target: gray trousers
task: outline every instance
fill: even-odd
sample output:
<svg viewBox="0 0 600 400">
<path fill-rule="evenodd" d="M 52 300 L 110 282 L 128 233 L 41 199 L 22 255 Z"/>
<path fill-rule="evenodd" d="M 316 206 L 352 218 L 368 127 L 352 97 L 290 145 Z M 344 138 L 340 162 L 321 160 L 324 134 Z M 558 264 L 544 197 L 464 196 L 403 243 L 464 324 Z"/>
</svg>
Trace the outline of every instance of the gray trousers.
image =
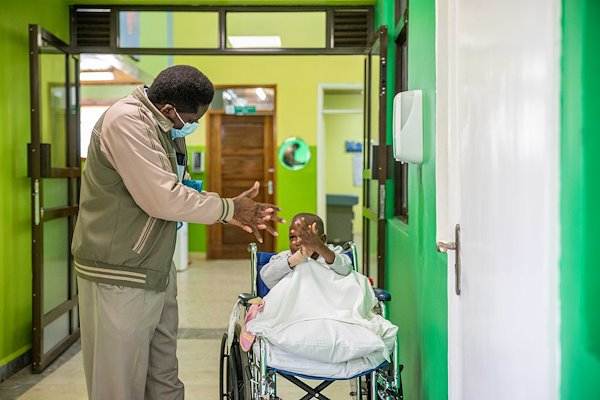
<svg viewBox="0 0 600 400">
<path fill-rule="evenodd" d="M 78 278 L 82 354 L 89 400 L 179 400 L 184 398 L 184 386 L 178 377 L 178 361 L 176 355 L 178 319 L 178 308 L 176 296 L 176 271 L 172 264 L 168 286 L 165 293 L 98 283 Z"/>
</svg>

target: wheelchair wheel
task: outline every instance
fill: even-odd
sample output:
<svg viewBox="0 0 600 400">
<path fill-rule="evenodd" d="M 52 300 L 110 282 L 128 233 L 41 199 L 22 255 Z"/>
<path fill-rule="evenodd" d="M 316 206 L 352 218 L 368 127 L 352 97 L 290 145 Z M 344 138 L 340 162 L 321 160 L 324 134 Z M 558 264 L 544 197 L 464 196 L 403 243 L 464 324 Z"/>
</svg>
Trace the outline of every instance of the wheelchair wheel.
<svg viewBox="0 0 600 400">
<path fill-rule="evenodd" d="M 227 333 L 222 336 L 221 347 L 220 378 L 219 384 L 220 388 L 220 395 L 222 400 L 252 400 L 252 390 L 250 378 L 250 370 L 248 357 L 247 353 L 243 352 L 240 347 L 237 338 L 234 338 L 231 347 L 227 350 Z"/>
<path fill-rule="evenodd" d="M 403 390 L 401 376 L 400 374 L 397 387 L 390 383 L 386 384 L 385 382 L 386 378 L 392 375 L 391 365 L 380 370 L 376 373 L 378 382 L 377 393 L 372 393 L 372 376 L 370 373 L 359 378 L 360 388 L 357 392 L 357 400 L 403 400 Z M 399 365 L 399 372 L 403 371 L 403 365 Z M 383 373 L 383 381 L 379 381 L 382 377 Z"/>
<path fill-rule="evenodd" d="M 359 381 L 360 385 L 357 389 L 357 399 L 360 400 L 370 400 L 372 399 L 371 392 L 371 378 L 370 374 L 360 376 Z"/>
<path fill-rule="evenodd" d="M 231 391 L 231 386 L 229 383 L 230 378 L 229 365 L 229 355 L 226 348 L 228 336 L 225 332 L 222 337 L 220 348 L 220 357 L 219 380 L 219 395 L 222 400 L 228 400 L 233 399 L 233 394 Z"/>
</svg>

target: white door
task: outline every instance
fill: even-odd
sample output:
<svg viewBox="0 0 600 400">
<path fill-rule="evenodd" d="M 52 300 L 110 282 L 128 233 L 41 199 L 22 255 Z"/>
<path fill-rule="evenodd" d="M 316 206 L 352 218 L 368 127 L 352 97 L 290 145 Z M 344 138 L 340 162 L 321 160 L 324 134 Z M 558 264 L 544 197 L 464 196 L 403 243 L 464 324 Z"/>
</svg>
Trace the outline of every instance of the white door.
<svg viewBox="0 0 600 400">
<path fill-rule="evenodd" d="M 448 342 L 449 398 L 481 400 L 505 399 L 544 400 L 559 398 L 559 315 L 558 292 L 559 220 L 560 5 L 560 0 L 458 0 L 453 2 L 437 1 L 437 127 L 436 140 L 438 241 L 455 241 L 455 224 L 461 224 L 461 294 L 455 294 L 455 251 L 448 251 Z"/>
</svg>

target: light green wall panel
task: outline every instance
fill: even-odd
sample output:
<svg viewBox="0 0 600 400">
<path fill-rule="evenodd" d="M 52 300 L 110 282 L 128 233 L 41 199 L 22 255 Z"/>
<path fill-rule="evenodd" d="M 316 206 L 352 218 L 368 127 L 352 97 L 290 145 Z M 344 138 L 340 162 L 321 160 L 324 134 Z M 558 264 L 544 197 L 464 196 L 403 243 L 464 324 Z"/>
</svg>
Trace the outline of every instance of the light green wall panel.
<svg viewBox="0 0 600 400">
<path fill-rule="evenodd" d="M 28 28 L 28 23 L 38 23 L 68 42 L 68 2 L 60 0 L 31 0 L 26 2 L 3 2 L 1 7 L 0 30 L 0 93 L 4 94 L 0 99 L 0 119 L 3 123 L 3 133 L 0 137 L 0 147 L 4 155 L 0 158 L 0 183 L 3 194 L 0 209 L 0 308 L 0 367 L 18 357 L 31 347 L 31 285 L 30 182 L 27 176 L 27 144 L 30 138 L 30 122 Z"/>
<path fill-rule="evenodd" d="M 168 40 L 171 35 L 168 28 L 170 27 L 166 13 L 143 13 L 140 17 L 140 47 L 168 47 Z M 140 56 L 138 67 L 153 77 L 157 75 L 162 70 L 170 66 L 170 58 L 167 56 Z"/>
<path fill-rule="evenodd" d="M 323 100 L 323 107 L 325 110 L 329 110 L 333 109 L 338 110 L 363 110 L 363 93 L 349 94 L 340 94 L 327 92 Z"/>
<path fill-rule="evenodd" d="M 206 225 L 189 223 L 188 228 L 188 246 L 189 252 L 199 252 L 206 253 L 207 243 L 207 233 Z M 188 171 L 192 179 L 203 181 L 203 187 L 205 191 L 208 184 L 206 178 L 206 173 L 196 173 L 192 172 L 192 152 L 203 152 L 206 157 L 206 147 L 204 146 L 187 146 L 188 156 Z M 205 159 L 205 169 L 206 167 L 206 158 Z"/>
<path fill-rule="evenodd" d="M 353 207 L 354 217 L 353 232 L 362 232 L 362 226 L 361 215 L 362 213 L 362 186 L 354 186 L 352 170 L 353 162 L 353 157 L 361 153 L 346 152 L 345 145 L 345 141 L 354 141 L 362 143 L 363 137 L 363 114 L 328 114 L 324 116 L 325 153 L 325 190 L 326 194 L 332 194 L 353 195 L 358 198 L 358 204 Z"/>
<path fill-rule="evenodd" d="M 173 12 L 173 43 L 174 47 L 189 48 L 218 48 L 218 13 L 214 12 L 199 13 L 185 12 Z"/>
<path fill-rule="evenodd" d="M 118 100 L 132 93 L 138 85 L 83 85 L 80 90 L 80 97 L 83 102 L 87 100 Z"/>
<path fill-rule="evenodd" d="M 600 301 L 600 276 L 597 235 L 600 218 L 598 203 L 600 196 L 600 182 L 597 175 L 600 170 L 600 146 L 598 110 L 600 105 L 597 94 L 600 89 L 598 42 L 600 27 L 597 22 L 600 17 L 600 3 L 593 0 L 563 0 L 562 112 L 561 175 L 561 238 L 562 243 L 560 287 L 561 297 L 561 399 L 600 399 L 600 319 L 597 314 Z"/>
<path fill-rule="evenodd" d="M 293 3 L 288 0 L 254 0 L 250 1 L 228 0 L 207 0 L 203 1 L 177 0 L 82 0 L 75 3 L 78 4 L 92 4 L 109 5 L 120 4 L 143 5 L 199 5 L 222 6 L 237 6 L 241 5 L 262 6 L 268 6 L 272 5 L 279 6 L 302 5 L 302 6 L 317 5 L 335 6 L 336 5 L 348 6 L 357 5 L 371 5 L 376 2 L 372 0 L 294 0 Z"/>
<path fill-rule="evenodd" d="M 227 14 L 227 37 L 234 36 L 279 36 L 282 48 L 324 48 L 326 44 L 326 12 L 279 12 L 275 13 L 253 12 L 233 12 Z M 228 44 L 228 47 L 233 47 Z"/>
<path fill-rule="evenodd" d="M 278 164 L 277 169 L 277 197 L 276 202 L 282 209 L 281 216 L 286 220 L 287 224 L 280 224 L 278 229 L 279 237 L 277 241 L 277 252 L 289 249 L 288 232 L 289 234 L 289 224 L 294 215 L 302 212 L 313 213 L 317 213 L 316 190 L 316 174 L 317 170 L 316 153 L 316 146 L 310 146 L 310 150 L 313 156 L 304 169 L 296 170 L 290 170 Z"/>
</svg>

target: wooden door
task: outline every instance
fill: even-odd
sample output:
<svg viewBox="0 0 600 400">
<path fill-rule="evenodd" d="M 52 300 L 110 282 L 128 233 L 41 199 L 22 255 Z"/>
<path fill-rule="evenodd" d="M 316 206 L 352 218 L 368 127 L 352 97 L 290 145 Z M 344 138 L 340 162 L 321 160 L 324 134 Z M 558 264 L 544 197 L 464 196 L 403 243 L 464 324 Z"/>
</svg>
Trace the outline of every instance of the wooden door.
<svg viewBox="0 0 600 400">
<path fill-rule="evenodd" d="M 275 203 L 275 195 L 274 136 L 272 115 L 232 115 L 212 113 L 208 117 L 208 147 L 207 186 L 209 191 L 217 192 L 224 197 L 234 197 L 251 187 L 256 180 L 261 186 L 258 196 L 253 200 L 260 202 Z M 224 224 L 215 224 L 208 227 L 207 259 L 242 259 L 248 257 L 247 247 L 249 243 L 256 242 L 255 237 L 237 227 Z M 275 238 L 263 231 L 264 243 L 259 245 L 259 251 L 275 252 Z"/>
</svg>

